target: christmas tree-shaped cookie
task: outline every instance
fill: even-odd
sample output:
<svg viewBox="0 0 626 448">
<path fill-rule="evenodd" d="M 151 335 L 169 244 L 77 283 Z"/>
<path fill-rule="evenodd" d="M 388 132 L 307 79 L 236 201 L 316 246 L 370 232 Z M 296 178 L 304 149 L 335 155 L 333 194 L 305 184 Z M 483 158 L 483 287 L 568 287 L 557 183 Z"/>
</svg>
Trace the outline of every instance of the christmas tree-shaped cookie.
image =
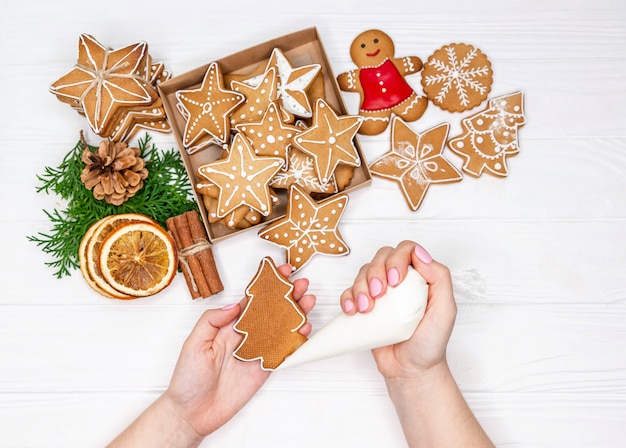
<svg viewBox="0 0 626 448">
<path fill-rule="evenodd" d="M 234 352 L 235 357 L 244 361 L 260 360 L 262 370 L 273 370 L 281 364 L 285 358 L 291 354 L 308 339 L 297 331 L 306 323 L 306 318 L 304 313 L 293 298 L 293 284 L 280 273 L 271 258 L 265 257 L 261 262 L 258 271 L 246 289 L 247 303 L 242 313 L 234 326 L 235 331 L 243 335 L 244 339 Z"/>
<path fill-rule="evenodd" d="M 462 120 L 463 134 L 449 140 L 448 145 L 451 150 L 465 159 L 463 171 L 478 178 L 485 170 L 495 176 L 504 177 L 508 174 L 506 161 L 507 157 L 515 155 L 519 152 L 518 129 L 525 124 L 525 117 L 523 111 L 523 95 L 520 91 L 512 94 L 490 99 L 486 109 Z"/>
</svg>

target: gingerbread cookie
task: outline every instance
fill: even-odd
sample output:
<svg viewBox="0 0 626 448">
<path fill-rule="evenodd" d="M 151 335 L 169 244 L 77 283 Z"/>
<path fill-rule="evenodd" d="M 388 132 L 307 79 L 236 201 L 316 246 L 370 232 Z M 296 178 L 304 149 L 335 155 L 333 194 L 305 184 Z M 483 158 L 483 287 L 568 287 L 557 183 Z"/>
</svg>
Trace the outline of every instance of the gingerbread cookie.
<svg viewBox="0 0 626 448">
<path fill-rule="evenodd" d="M 286 216 L 272 223 L 258 233 L 261 238 L 286 249 L 287 261 L 292 267 L 295 272 L 303 266 L 316 254 L 337 255 L 347 255 L 350 251 L 337 228 L 348 201 L 348 194 L 335 195 L 318 203 L 311 198 L 302 188 L 294 184 L 290 189 L 287 207 Z"/>
<path fill-rule="evenodd" d="M 258 121 L 263 115 L 269 104 L 278 99 L 278 77 L 275 69 L 271 67 L 264 75 L 256 86 L 253 86 L 243 82 L 231 81 L 231 89 L 244 95 L 245 101 L 233 113 L 231 119 L 231 128 L 239 124 Z M 288 114 L 286 119 L 291 118 Z"/>
<path fill-rule="evenodd" d="M 138 107 L 145 108 L 153 104 L 159 98 L 152 82 L 151 70 L 157 69 L 151 62 L 147 44 L 144 41 L 115 50 L 107 49 L 91 35 L 83 34 L 79 38 L 78 59 L 74 68 L 50 85 L 50 91 L 61 101 L 71 105 L 74 109 L 85 116 L 92 130 L 101 137 L 109 137 L 127 109 Z"/>
<path fill-rule="evenodd" d="M 221 69 L 217 62 L 212 62 L 209 66 L 200 87 L 195 89 L 177 91 L 176 96 L 186 122 L 182 140 L 185 147 L 189 153 L 194 152 L 213 141 L 220 143 L 227 143 L 230 138 L 230 118 L 234 110 L 246 100 L 243 94 L 224 88 Z"/>
<path fill-rule="evenodd" d="M 490 91 L 493 80 L 491 64 L 486 55 L 472 45 L 460 43 L 451 43 L 435 51 L 428 59 L 424 66 L 421 83 L 425 94 L 435 104 L 445 110 L 452 112 L 460 112 L 472 109 L 486 99 Z"/>
<path fill-rule="evenodd" d="M 161 99 L 158 97 L 154 103 L 146 107 L 128 109 L 122 115 L 113 129 L 109 133 L 111 141 L 127 141 L 138 132 L 142 128 L 155 131 L 166 132 L 170 130 L 169 124 L 166 119 L 165 112 Z"/>
<path fill-rule="evenodd" d="M 460 172 L 441 155 L 444 148 L 449 128 L 448 124 L 444 123 L 428 130 L 423 133 L 416 133 L 403 121 L 397 117 L 392 120 L 391 150 L 370 164 L 371 174 L 392 180 L 398 183 L 410 207 L 414 211 L 418 209 L 425 196 L 427 191 L 431 184 L 457 182 L 463 179 Z"/>
<path fill-rule="evenodd" d="M 478 177 L 485 171 L 496 176 L 504 177 L 508 174 L 506 158 L 515 155 L 519 152 L 518 129 L 526 123 L 523 108 L 523 95 L 520 91 L 512 94 L 490 99 L 486 109 L 462 120 L 463 134 L 449 140 L 448 145 L 451 150 L 465 159 L 463 171 L 473 176 Z"/>
<path fill-rule="evenodd" d="M 420 118 L 426 110 L 429 101 L 423 96 L 417 94 L 403 77 L 419 72 L 422 68 L 422 61 L 417 56 L 395 57 L 395 49 L 393 40 L 385 32 L 378 30 L 368 30 L 358 35 L 353 41 L 350 48 L 350 53 L 352 60 L 358 68 L 341 74 L 336 78 L 342 91 L 357 92 L 361 95 L 359 114 L 365 119 L 358 133 L 366 135 L 374 135 L 382 133 L 387 127 L 393 114 L 401 117 L 406 121 L 414 121 Z"/>
<path fill-rule="evenodd" d="M 263 115 L 261 120 L 235 126 L 236 130 L 243 133 L 251 142 L 256 155 L 265 156 L 279 157 L 286 161 L 288 148 L 290 147 L 295 136 L 300 133 L 300 128 L 284 122 L 280 112 L 276 103 L 272 102 L 268 106 Z"/>
<path fill-rule="evenodd" d="M 334 174 L 335 182 L 338 191 L 344 191 L 351 182 L 354 175 L 355 167 L 343 164 L 339 164 L 335 170 Z"/>
<path fill-rule="evenodd" d="M 279 272 L 271 258 L 264 257 L 256 274 L 245 290 L 247 301 L 241 314 L 233 326 L 234 330 L 245 337 L 232 355 L 243 361 L 251 361 L 260 360 L 262 370 L 274 370 L 290 355 L 308 339 L 297 331 L 306 323 L 306 316 L 293 297 L 293 284 Z"/>
<path fill-rule="evenodd" d="M 267 71 L 273 68 L 277 71 L 279 81 L 278 90 L 278 98 L 282 108 L 286 111 L 298 117 L 310 118 L 312 113 L 310 102 L 309 91 L 316 83 L 320 78 L 321 64 L 312 64 L 296 67 L 293 66 L 280 48 L 274 48 L 266 64 L 263 74 L 249 77 L 244 77 L 244 82 L 253 86 L 257 85 Z"/>
<path fill-rule="evenodd" d="M 321 182 L 316 173 L 314 160 L 311 156 L 292 146 L 289 151 L 287 167 L 285 170 L 281 170 L 271 181 L 270 186 L 274 188 L 288 189 L 291 185 L 296 184 L 303 188 L 306 193 L 320 193 L 331 194 L 338 191 L 334 174 L 330 182 L 324 183 Z"/>
<path fill-rule="evenodd" d="M 247 206 L 243 205 L 237 207 L 223 217 L 218 217 L 218 200 L 220 191 L 217 186 L 209 182 L 201 183 L 195 183 L 195 189 L 199 194 L 207 212 L 207 219 L 210 224 L 220 223 L 230 230 L 235 229 L 242 229 L 250 227 L 261 222 L 261 214 Z M 273 205 L 276 205 L 276 196 L 272 194 L 272 199 Z"/>
<path fill-rule="evenodd" d="M 316 101 L 315 112 L 313 116 L 313 125 L 299 134 L 293 141 L 297 147 L 314 158 L 318 177 L 323 184 L 328 183 L 337 165 L 341 163 L 355 167 L 360 165 L 360 158 L 354 142 L 354 138 L 362 122 L 362 118 L 357 116 L 338 116 L 329 104 L 321 98 Z"/>
<path fill-rule="evenodd" d="M 227 159 L 220 159 L 200 166 L 197 171 L 200 176 L 216 185 L 220 190 L 218 201 L 217 216 L 221 218 L 241 205 L 245 205 L 266 216 L 270 214 L 272 209 L 272 204 L 269 187 L 269 183 L 284 164 L 284 159 L 273 157 L 257 157 L 246 137 L 239 133 L 234 136 Z"/>
</svg>

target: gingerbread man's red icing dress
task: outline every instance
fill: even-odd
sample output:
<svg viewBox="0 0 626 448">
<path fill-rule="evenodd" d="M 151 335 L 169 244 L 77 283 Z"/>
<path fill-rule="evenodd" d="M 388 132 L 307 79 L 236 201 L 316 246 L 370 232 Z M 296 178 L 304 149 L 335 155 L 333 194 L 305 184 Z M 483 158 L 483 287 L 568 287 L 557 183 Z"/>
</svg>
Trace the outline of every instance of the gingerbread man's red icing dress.
<svg viewBox="0 0 626 448">
<path fill-rule="evenodd" d="M 374 111 L 393 108 L 407 99 L 415 92 L 413 90 L 405 80 L 391 60 L 386 59 L 383 63 L 377 67 L 365 68 L 361 68 L 359 74 L 359 78 L 363 91 L 363 100 L 361 106 L 361 110 L 366 111 Z"/>
</svg>

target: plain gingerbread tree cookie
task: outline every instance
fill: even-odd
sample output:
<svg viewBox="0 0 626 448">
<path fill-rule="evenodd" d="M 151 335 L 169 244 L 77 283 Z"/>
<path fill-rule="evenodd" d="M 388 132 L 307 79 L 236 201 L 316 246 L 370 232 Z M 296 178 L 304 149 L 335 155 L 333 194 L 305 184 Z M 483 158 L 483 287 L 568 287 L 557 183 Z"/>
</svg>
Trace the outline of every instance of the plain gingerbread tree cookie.
<svg viewBox="0 0 626 448">
<path fill-rule="evenodd" d="M 421 117 L 427 108 L 428 102 L 427 98 L 417 94 L 407 82 L 405 76 L 419 72 L 422 68 L 422 60 L 416 56 L 394 57 L 395 49 L 393 41 L 387 34 L 379 30 L 368 30 L 358 35 L 351 44 L 350 53 L 353 62 L 357 65 L 356 69 L 340 74 L 337 78 L 340 89 L 347 92 L 357 92 L 361 95 L 359 114 L 365 119 L 359 130 L 359 134 L 370 135 L 376 135 L 381 133 L 387 128 L 393 113 L 408 122 L 417 120 Z"/>
</svg>

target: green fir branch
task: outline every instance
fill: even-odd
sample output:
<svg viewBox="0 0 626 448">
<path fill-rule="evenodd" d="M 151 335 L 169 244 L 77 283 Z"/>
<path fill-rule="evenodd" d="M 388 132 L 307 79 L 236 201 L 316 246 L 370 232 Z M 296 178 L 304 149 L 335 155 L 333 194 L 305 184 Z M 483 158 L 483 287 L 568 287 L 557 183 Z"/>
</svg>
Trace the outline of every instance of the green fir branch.
<svg viewBox="0 0 626 448">
<path fill-rule="evenodd" d="M 52 225 L 50 232 L 46 233 L 41 232 L 26 238 L 41 248 L 43 252 L 51 256 L 53 260 L 45 263 L 55 270 L 54 275 L 59 278 L 71 275 L 72 271 L 79 267 L 78 251 L 82 237 L 93 223 L 109 215 L 125 213 L 139 213 L 150 217 L 164 227 L 167 218 L 197 209 L 190 182 L 179 152 L 174 149 L 161 151 L 151 142 L 151 138 L 148 134 L 137 142 L 149 173 L 142 189 L 119 207 L 95 198 L 92 192 L 85 187 L 80 179 L 80 175 L 84 167 L 81 156 L 85 146 L 81 139 L 76 145 L 63 159 L 58 167 L 45 167 L 43 174 L 36 176 L 41 184 L 36 191 L 56 195 L 67 201 L 66 207 L 61 210 L 55 209 L 51 211 L 43 210 Z M 96 151 L 97 147 L 89 146 L 90 151 Z"/>
</svg>

